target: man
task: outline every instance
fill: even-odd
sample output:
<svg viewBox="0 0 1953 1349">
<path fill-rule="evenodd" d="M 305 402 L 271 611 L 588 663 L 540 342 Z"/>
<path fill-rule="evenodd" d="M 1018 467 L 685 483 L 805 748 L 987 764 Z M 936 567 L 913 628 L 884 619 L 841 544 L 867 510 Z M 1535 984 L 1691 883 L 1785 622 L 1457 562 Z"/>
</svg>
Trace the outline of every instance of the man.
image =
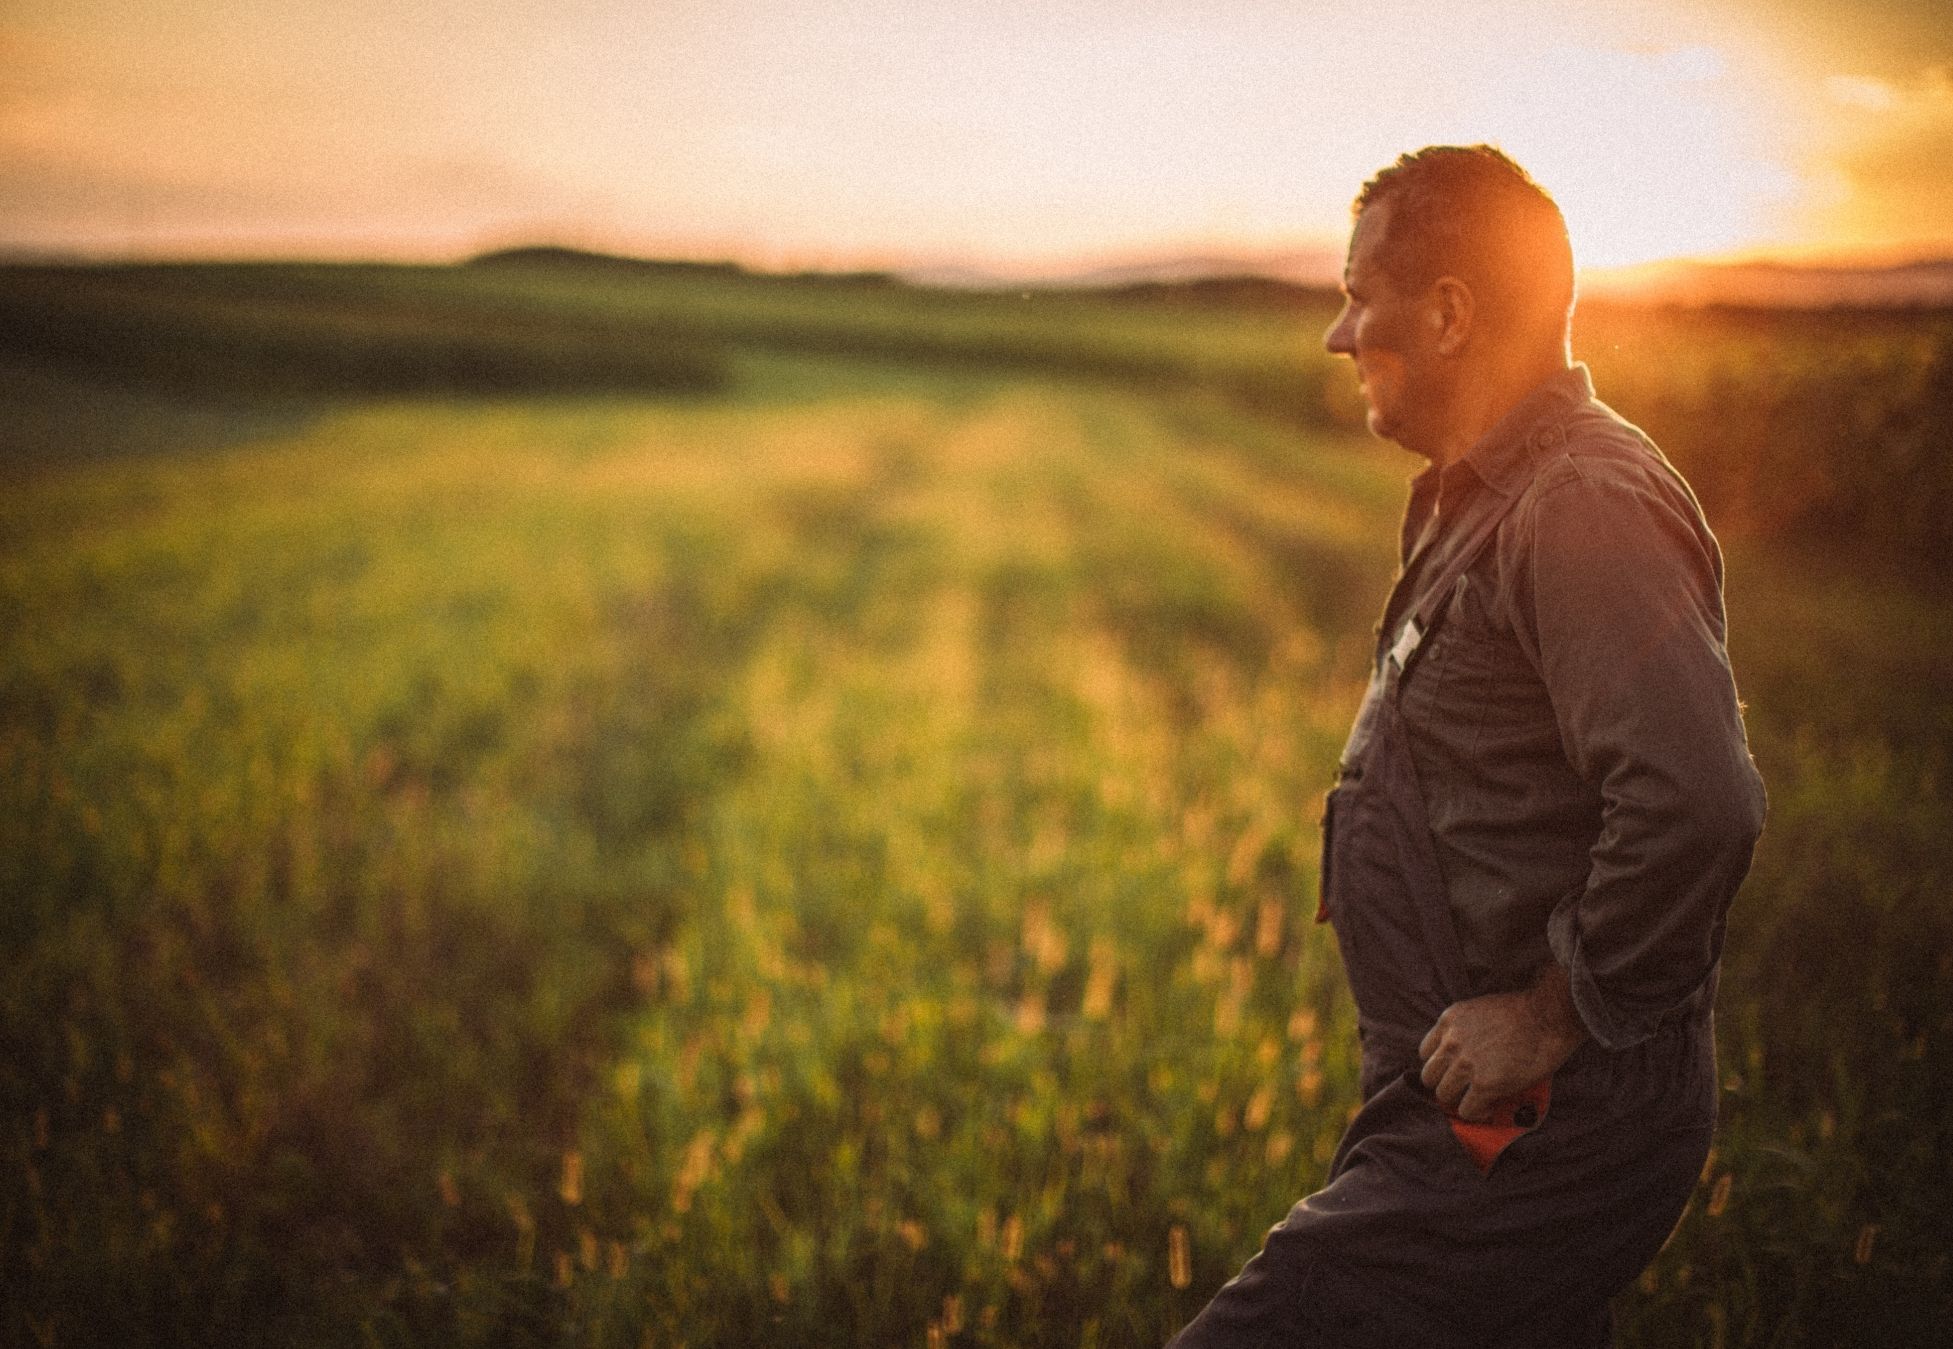
<svg viewBox="0 0 1953 1349">
<path fill-rule="evenodd" d="M 1717 1099 L 1711 1015 L 1726 909 L 1748 866 L 1765 808 L 1725 655 L 1720 553 L 1688 488 L 1645 436 L 1595 400 L 1586 369 L 1568 360 L 1574 265 L 1559 208 L 1519 167 L 1492 147 L 1428 147 L 1381 172 L 1358 196 L 1345 277 L 1346 303 L 1325 344 L 1355 363 L 1373 431 L 1430 461 L 1414 482 L 1402 533 L 1402 569 L 1384 612 L 1370 684 L 1325 811 L 1321 917 L 1333 925 L 1360 1018 L 1363 1098 L 1320 1191 L 1297 1204 L 1248 1265 L 1181 1334 L 1175 1345 L 1590 1345 L 1610 1339 L 1609 1300 L 1651 1260 L 1677 1219 L 1706 1159 Z"/>
</svg>

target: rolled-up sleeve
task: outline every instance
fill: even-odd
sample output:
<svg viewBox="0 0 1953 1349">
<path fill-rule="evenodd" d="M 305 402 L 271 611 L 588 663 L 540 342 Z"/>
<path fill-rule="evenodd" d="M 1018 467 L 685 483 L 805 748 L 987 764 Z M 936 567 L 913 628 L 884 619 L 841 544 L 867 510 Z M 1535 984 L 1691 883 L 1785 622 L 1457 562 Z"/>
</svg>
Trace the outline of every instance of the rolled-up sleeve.
<svg viewBox="0 0 1953 1349">
<path fill-rule="evenodd" d="M 1574 1003 L 1590 1035 L 1608 1049 L 1634 1044 L 1702 986 L 1719 959 L 1727 909 L 1747 869 L 1763 822 L 1764 790 L 1748 751 L 1724 640 L 1719 557 L 1692 501 L 1653 471 L 1609 461 L 1587 464 L 1569 457 L 1530 502 L 1514 617 L 1548 690 L 1569 764 L 1601 799 L 1601 825 L 1584 885 L 1558 901 L 1548 920 L 1548 946 L 1570 975 Z"/>
</svg>

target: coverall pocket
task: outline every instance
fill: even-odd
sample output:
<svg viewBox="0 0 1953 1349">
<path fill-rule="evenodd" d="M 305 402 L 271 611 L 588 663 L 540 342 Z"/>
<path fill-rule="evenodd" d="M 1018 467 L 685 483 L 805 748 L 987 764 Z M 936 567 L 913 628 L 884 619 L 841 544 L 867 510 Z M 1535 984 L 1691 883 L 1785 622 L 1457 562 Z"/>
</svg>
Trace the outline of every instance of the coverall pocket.
<svg viewBox="0 0 1953 1349">
<path fill-rule="evenodd" d="M 1319 863 L 1319 894 L 1315 920 L 1317 924 L 1329 922 L 1332 916 L 1329 905 L 1333 867 L 1335 809 L 1337 794 L 1341 789 L 1337 786 L 1326 794 L 1321 822 L 1322 842 Z"/>
<path fill-rule="evenodd" d="M 1483 1122 L 1466 1121 L 1449 1110 L 1445 1112 L 1452 1133 L 1481 1175 L 1488 1175 L 1497 1159 L 1519 1138 L 1541 1126 L 1548 1115 L 1552 1093 L 1552 1079 L 1550 1075 L 1516 1095 L 1496 1103 L 1490 1120 Z"/>
</svg>

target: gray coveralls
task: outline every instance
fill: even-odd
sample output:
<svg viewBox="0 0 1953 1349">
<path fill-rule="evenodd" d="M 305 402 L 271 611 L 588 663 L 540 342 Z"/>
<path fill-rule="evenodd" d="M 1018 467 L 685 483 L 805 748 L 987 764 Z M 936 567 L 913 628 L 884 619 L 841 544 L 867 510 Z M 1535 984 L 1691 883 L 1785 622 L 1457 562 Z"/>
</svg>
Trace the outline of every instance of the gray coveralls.
<svg viewBox="0 0 1953 1349">
<path fill-rule="evenodd" d="M 1267 1235 L 1262 1249 L 1173 1342 L 1177 1349 L 1266 1346 L 1569 1346 L 1606 1344 L 1612 1334 L 1608 1301 L 1656 1255 L 1691 1194 L 1710 1147 L 1717 1087 L 1710 1013 L 1714 980 L 1646 1040 L 1611 1052 L 1590 1040 L 1529 1097 L 1503 1103 L 1493 1127 L 1460 1128 L 1421 1083 L 1417 1046 L 1447 1005 L 1486 990 L 1470 988 L 1398 701 L 1455 583 L 1490 539 L 1511 501 L 1485 494 L 1478 517 L 1457 522 L 1464 542 L 1435 574 L 1421 578 L 1408 620 L 1375 671 L 1324 817 L 1323 908 L 1334 928 L 1358 1013 L 1362 1041 L 1361 1108 L 1341 1142 L 1324 1188 L 1297 1204 Z"/>
</svg>

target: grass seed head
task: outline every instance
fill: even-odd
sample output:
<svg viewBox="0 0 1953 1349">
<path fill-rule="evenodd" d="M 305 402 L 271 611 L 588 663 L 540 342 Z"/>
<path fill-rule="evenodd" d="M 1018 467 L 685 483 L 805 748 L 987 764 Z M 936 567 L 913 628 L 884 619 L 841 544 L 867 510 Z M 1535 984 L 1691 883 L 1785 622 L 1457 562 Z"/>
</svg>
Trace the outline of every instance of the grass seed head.
<svg viewBox="0 0 1953 1349">
<path fill-rule="evenodd" d="M 1185 1225 L 1176 1223 L 1169 1230 L 1168 1270 L 1170 1286 L 1177 1290 L 1183 1290 L 1191 1285 L 1191 1258 L 1189 1234 Z"/>
</svg>

